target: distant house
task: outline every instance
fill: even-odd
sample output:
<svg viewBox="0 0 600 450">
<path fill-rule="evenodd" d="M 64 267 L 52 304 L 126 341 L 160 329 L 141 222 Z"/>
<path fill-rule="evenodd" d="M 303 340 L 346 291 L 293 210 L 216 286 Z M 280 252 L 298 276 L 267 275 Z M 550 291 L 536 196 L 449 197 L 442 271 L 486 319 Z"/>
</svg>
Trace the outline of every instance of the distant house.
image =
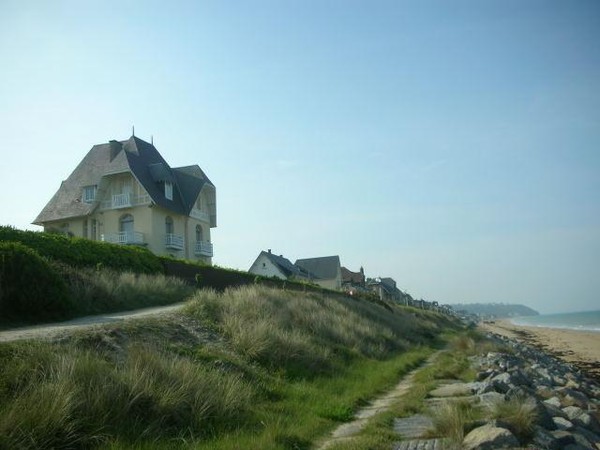
<svg viewBox="0 0 600 450">
<path fill-rule="evenodd" d="M 337 255 L 335 256 L 321 257 L 302 259 L 296 261 L 294 264 L 315 278 L 310 280 L 324 288 L 335 290 L 341 290 L 342 286 L 342 279 L 340 259 Z"/>
<path fill-rule="evenodd" d="M 379 277 L 374 279 L 370 279 L 366 282 L 369 289 L 376 293 L 381 300 L 393 301 L 398 302 L 403 302 L 405 294 L 399 289 L 398 290 L 396 282 L 393 278 L 387 277 Z"/>
<path fill-rule="evenodd" d="M 154 253 L 189 259 L 198 259 L 210 264 L 213 253 L 210 231 L 216 224 L 216 188 L 198 165 L 175 168 L 171 168 L 152 144 L 133 136 L 126 140 L 95 144 L 39 214 L 33 223 L 44 227 L 46 231 L 53 230 L 84 238 L 120 244 L 145 246 Z"/>
<path fill-rule="evenodd" d="M 262 251 L 251 266 L 249 270 L 249 273 L 266 277 L 276 277 L 282 279 L 308 280 L 312 277 L 308 273 L 292 263 L 282 255 L 276 255 L 272 253 L 271 248 L 266 251 Z"/>
<path fill-rule="evenodd" d="M 351 293 L 359 291 L 366 291 L 366 280 L 363 267 L 360 268 L 359 272 L 353 272 L 345 267 L 341 267 L 342 283 L 342 289 L 347 292 Z"/>
</svg>

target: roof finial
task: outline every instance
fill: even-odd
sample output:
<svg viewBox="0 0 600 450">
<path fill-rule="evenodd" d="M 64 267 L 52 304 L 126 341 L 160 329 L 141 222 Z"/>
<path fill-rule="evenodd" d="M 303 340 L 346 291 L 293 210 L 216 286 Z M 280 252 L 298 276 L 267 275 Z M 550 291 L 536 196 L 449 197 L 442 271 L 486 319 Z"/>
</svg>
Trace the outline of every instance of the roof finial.
<svg viewBox="0 0 600 450">
<path fill-rule="evenodd" d="M 153 135 L 151 135 L 151 145 L 153 145 Z"/>
<path fill-rule="evenodd" d="M 132 127 L 132 136 L 135 136 L 135 128 L 133 124 Z"/>
</svg>

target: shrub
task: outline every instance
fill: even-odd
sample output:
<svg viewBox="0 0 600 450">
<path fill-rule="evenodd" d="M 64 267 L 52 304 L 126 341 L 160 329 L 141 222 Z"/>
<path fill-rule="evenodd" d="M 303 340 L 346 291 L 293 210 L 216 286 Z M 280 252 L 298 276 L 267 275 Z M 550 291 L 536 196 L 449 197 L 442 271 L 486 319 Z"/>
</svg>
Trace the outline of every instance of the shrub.
<svg viewBox="0 0 600 450">
<path fill-rule="evenodd" d="M 51 233 L 18 230 L 8 226 L 0 226 L 0 241 L 13 241 L 21 243 L 35 249 L 40 255 L 78 267 L 94 267 L 99 264 L 118 270 L 125 270 L 140 273 L 161 273 L 163 269 L 158 257 L 145 248 L 112 244 L 80 238 L 73 238 L 62 235 Z"/>
<path fill-rule="evenodd" d="M 72 306 L 65 283 L 49 263 L 45 260 L 34 250 L 17 242 L 0 242 L 0 318 L 7 320 L 28 321 L 42 319 L 54 319 L 63 318 L 69 315 Z"/>
</svg>

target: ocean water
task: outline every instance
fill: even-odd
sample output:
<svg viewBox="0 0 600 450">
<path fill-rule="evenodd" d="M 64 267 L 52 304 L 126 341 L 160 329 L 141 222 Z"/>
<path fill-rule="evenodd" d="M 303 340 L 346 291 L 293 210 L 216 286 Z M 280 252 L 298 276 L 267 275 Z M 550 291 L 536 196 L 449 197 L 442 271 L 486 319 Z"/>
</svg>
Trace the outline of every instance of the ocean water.
<svg viewBox="0 0 600 450">
<path fill-rule="evenodd" d="M 570 313 L 553 314 L 514 318 L 510 321 L 516 325 L 520 325 L 542 327 L 592 331 L 600 332 L 600 310 L 595 311 L 590 311 Z"/>
</svg>

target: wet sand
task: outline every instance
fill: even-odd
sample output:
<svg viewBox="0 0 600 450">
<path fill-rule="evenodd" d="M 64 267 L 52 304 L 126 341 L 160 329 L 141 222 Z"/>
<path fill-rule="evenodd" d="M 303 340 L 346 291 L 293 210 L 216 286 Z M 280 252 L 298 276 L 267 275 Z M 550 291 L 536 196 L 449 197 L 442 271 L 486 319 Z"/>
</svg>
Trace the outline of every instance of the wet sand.
<svg viewBox="0 0 600 450">
<path fill-rule="evenodd" d="M 575 366 L 591 378 L 600 382 L 600 332 L 570 330 L 514 325 L 508 320 L 498 320 L 491 324 L 480 324 L 480 329 L 519 340 L 523 342 L 537 347 Z"/>
</svg>

